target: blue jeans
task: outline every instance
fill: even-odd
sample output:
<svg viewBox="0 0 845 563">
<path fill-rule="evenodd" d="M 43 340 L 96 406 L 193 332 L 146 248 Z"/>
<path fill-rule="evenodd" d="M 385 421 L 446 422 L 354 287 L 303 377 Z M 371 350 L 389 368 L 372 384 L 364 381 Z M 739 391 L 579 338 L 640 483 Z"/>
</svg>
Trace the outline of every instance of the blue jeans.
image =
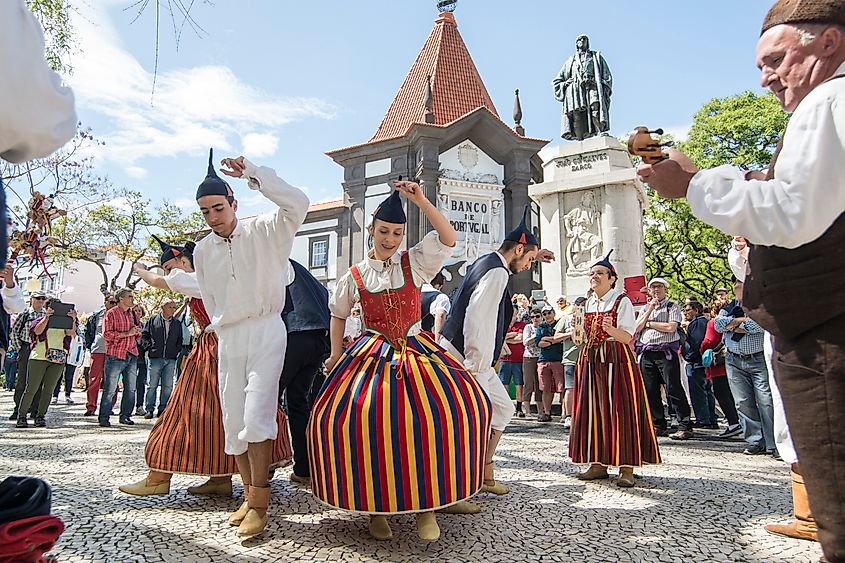
<svg viewBox="0 0 845 563">
<path fill-rule="evenodd" d="M 773 423 L 773 402 L 769 382 L 768 369 L 763 352 L 749 356 L 741 356 L 728 352 L 726 360 L 726 367 L 729 384 L 734 397 L 744 431 L 744 439 L 751 448 L 762 444 L 769 450 L 773 450 L 775 446 Z"/>
<path fill-rule="evenodd" d="M 523 386 L 523 381 L 522 362 L 502 362 L 500 362 L 498 375 L 501 382 L 506 386 L 510 385 L 511 381 L 516 385 Z"/>
<path fill-rule="evenodd" d="M 135 407 L 135 399 L 137 368 L 137 357 L 128 353 L 126 359 L 121 359 L 111 356 L 106 356 L 104 367 L 104 374 L 102 386 L 102 394 L 98 418 L 100 422 L 107 422 L 113 407 L 112 401 L 115 394 L 120 376 L 123 380 L 123 390 L 119 415 L 119 419 L 129 419 Z"/>
<path fill-rule="evenodd" d="M 161 386 L 158 411 L 159 415 L 163 412 L 171 396 L 176 368 L 177 359 L 153 358 L 148 358 L 148 383 L 146 395 L 146 413 L 153 413 L 155 408 L 156 398 L 156 390 L 159 385 Z"/>
<path fill-rule="evenodd" d="M 715 408 L 715 398 L 712 388 L 712 383 L 706 379 L 705 368 L 694 368 L 692 364 L 687 363 L 685 366 L 689 387 L 689 393 L 696 420 L 699 424 L 710 425 L 718 423 Z"/>
<path fill-rule="evenodd" d="M 18 362 L 16 361 L 6 361 L 4 365 L 5 375 L 5 379 L 6 389 L 10 391 L 15 389 L 16 378 Z"/>
</svg>

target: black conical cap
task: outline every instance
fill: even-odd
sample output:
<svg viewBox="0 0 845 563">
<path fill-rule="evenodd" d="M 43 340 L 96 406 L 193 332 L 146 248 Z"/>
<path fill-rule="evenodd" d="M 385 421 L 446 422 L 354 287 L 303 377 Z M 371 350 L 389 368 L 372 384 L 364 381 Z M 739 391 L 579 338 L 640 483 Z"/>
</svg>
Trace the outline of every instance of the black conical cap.
<svg viewBox="0 0 845 563">
<path fill-rule="evenodd" d="M 378 219 L 385 222 L 396 224 L 405 224 L 407 220 L 400 194 L 398 190 L 394 190 L 386 199 L 379 204 L 373 215 L 374 219 Z"/>
<path fill-rule="evenodd" d="M 533 233 L 529 229 L 526 224 L 529 208 L 526 204 L 520 224 L 510 233 L 505 238 L 505 240 L 527 245 L 539 246 L 539 242 Z"/>
<path fill-rule="evenodd" d="M 213 149 L 209 149 L 209 154 L 207 175 L 203 181 L 199 186 L 196 193 L 197 200 L 204 196 L 217 195 L 226 197 L 234 195 L 228 183 L 221 179 L 217 174 L 214 168 L 213 159 Z"/>
<path fill-rule="evenodd" d="M 160 256 L 160 264 L 163 265 L 167 262 L 182 255 L 185 249 L 182 247 L 171 245 L 163 241 L 155 235 L 151 237 L 160 245 L 162 252 Z"/>
</svg>

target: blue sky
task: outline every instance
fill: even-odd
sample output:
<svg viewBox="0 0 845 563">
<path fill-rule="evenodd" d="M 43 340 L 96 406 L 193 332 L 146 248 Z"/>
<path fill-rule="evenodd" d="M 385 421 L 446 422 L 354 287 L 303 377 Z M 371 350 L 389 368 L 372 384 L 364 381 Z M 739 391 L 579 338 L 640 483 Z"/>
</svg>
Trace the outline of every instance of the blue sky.
<svg viewBox="0 0 845 563">
<path fill-rule="evenodd" d="M 199 37 L 186 28 L 177 49 L 170 17 L 163 13 L 156 94 L 151 98 L 155 43 L 155 13 L 151 6 L 134 24 L 135 12 L 124 10 L 130 0 L 72 0 L 79 10 L 74 19 L 80 42 L 69 81 L 76 91 L 78 116 L 107 144 L 98 151 L 97 164 L 118 185 L 139 189 L 155 202 L 165 198 L 192 210 L 195 187 L 204 175 L 208 146 L 215 146 L 216 159 L 243 153 L 256 163 L 272 166 L 284 179 L 307 190 L 313 202 L 341 197 L 342 169 L 323 154 L 327 150 L 364 142 L 373 134 L 433 26 L 437 14 L 434 0 L 350 1 L 228 0 L 197 2 L 192 14 L 206 32 Z M 550 84 L 581 33 L 589 34 L 592 48 L 602 51 L 615 78 L 610 120 L 613 134 L 619 136 L 641 123 L 683 133 L 703 101 L 759 88 L 753 54 L 760 23 L 772 0 L 739 0 L 681 1 L 658 3 L 600 0 L 581 2 L 558 0 L 459 0 L 455 14 L 459 29 L 502 119 L 512 124 L 513 90 L 520 88 L 526 133 L 558 143 L 560 104 L 554 100 Z M 243 213 L 254 213 L 270 207 L 238 181 L 234 185 Z"/>
</svg>

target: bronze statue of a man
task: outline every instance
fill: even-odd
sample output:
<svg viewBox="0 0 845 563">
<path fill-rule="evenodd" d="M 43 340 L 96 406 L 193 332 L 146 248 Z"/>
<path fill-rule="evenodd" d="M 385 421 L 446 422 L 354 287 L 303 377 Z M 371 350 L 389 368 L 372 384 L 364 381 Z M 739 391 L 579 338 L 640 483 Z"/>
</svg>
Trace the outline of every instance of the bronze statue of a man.
<svg viewBox="0 0 845 563">
<path fill-rule="evenodd" d="M 580 35 L 576 40 L 576 53 L 570 56 L 553 82 L 555 98 L 563 104 L 561 136 L 567 140 L 581 140 L 609 131 L 609 109 L 612 90 L 612 77 L 609 67 L 600 53 L 589 49 L 589 38 L 585 35 Z"/>
</svg>

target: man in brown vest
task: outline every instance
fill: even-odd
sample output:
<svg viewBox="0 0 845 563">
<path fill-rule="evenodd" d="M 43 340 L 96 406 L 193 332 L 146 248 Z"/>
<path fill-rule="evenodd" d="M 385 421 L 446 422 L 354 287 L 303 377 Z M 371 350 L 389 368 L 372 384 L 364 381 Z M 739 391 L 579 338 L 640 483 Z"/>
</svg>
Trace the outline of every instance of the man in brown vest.
<svg viewBox="0 0 845 563">
<path fill-rule="evenodd" d="M 767 175 L 726 166 L 699 171 L 683 153 L 669 150 L 668 159 L 654 165 L 640 165 L 639 176 L 665 198 L 687 198 L 695 216 L 727 233 L 742 235 L 752 244 L 744 303 L 751 317 L 775 336 L 775 377 L 780 389 L 825 556 L 829 562 L 845 562 L 845 213 L 845 0 L 778 0 L 766 16 L 757 48 L 756 61 L 762 73 L 762 85 L 772 91 L 792 117 Z"/>
</svg>

